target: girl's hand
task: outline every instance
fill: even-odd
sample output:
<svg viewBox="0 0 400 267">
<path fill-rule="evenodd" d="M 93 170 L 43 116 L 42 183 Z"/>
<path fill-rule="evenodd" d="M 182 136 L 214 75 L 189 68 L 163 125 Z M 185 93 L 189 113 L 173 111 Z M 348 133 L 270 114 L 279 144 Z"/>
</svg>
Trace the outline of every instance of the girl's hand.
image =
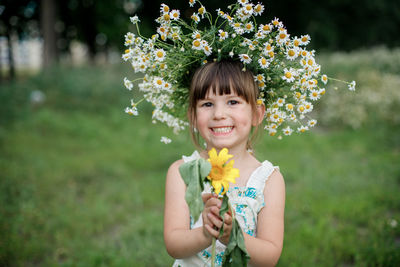
<svg viewBox="0 0 400 267">
<path fill-rule="evenodd" d="M 214 195 L 208 194 L 202 197 L 205 202 L 205 208 L 203 212 L 203 229 L 205 228 L 207 236 L 210 235 L 216 238 L 225 245 L 229 242 L 230 235 L 232 228 L 232 217 L 230 211 L 224 214 L 224 223 L 219 214 L 222 201 Z M 223 232 L 221 236 L 219 231 L 223 224 Z"/>
<path fill-rule="evenodd" d="M 213 222 L 210 218 L 209 215 L 214 213 L 217 209 L 219 213 L 219 208 L 221 204 L 221 201 L 217 198 L 218 197 L 214 194 L 207 193 L 202 195 L 202 198 L 205 205 L 202 213 L 203 225 L 203 233 L 205 237 L 210 239 L 211 242 L 212 237 L 218 238 L 219 232 L 219 228 Z"/>
</svg>

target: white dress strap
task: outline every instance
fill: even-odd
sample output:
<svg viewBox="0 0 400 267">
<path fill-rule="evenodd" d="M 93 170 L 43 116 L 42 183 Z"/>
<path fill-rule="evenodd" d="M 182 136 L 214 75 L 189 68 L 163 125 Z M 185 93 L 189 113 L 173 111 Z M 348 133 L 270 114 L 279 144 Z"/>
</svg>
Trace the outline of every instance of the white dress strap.
<svg viewBox="0 0 400 267">
<path fill-rule="evenodd" d="M 192 161 L 193 160 L 199 159 L 201 157 L 198 151 L 196 150 L 191 154 L 193 155 L 188 156 L 184 156 L 183 154 L 182 158 L 186 164 L 187 161 L 188 162 Z"/>
<path fill-rule="evenodd" d="M 265 183 L 268 179 L 274 170 L 280 168 L 277 166 L 273 166 L 273 164 L 267 160 L 266 160 L 262 162 L 262 163 L 251 175 L 247 183 L 247 187 L 251 187 L 256 188 L 263 192 L 265 184 Z"/>
</svg>

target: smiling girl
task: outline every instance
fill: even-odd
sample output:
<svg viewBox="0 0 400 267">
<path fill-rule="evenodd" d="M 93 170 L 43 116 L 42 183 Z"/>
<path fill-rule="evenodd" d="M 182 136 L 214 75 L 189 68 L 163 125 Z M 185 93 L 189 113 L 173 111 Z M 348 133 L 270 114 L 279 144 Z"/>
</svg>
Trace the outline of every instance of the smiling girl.
<svg viewBox="0 0 400 267">
<path fill-rule="evenodd" d="M 234 167 L 240 170 L 240 176 L 234 185 L 230 185 L 228 195 L 233 207 L 234 212 L 244 234 L 246 248 L 250 256 L 250 264 L 254 266 L 272 266 L 276 264 L 280 256 L 283 244 L 284 224 L 285 184 L 278 167 L 274 166 L 268 161 L 259 162 L 249 151 L 259 128 L 264 117 L 265 107 L 263 103 L 257 101 L 259 90 L 250 71 L 245 70 L 241 62 L 224 60 L 206 64 L 199 68 L 193 76 L 190 88 L 188 114 L 193 140 L 198 150 L 191 155 L 175 162 L 170 167 L 167 174 L 165 198 L 164 237 L 167 250 L 170 255 L 177 259 L 173 266 L 206 266 L 210 264 L 211 258 L 211 244 L 213 237 L 217 238 L 217 255 L 215 261 L 216 266 L 221 265 L 224 250 L 230 236 L 232 227 L 232 215 L 227 213 L 223 221 L 219 214 L 222 201 L 210 193 L 210 188 L 206 187 L 203 193 L 203 199 L 205 207 L 198 221 L 194 222 L 191 217 L 185 198 L 186 187 L 179 172 L 179 167 L 182 163 L 197 159 L 201 157 L 206 158 L 208 151 L 214 148 L 219 151 L 226 147 L 235 159 Z M 224 223 L 224 232 L 220 237 L 219 230 Z M 200 140 L 204 140 L 205 148 L 200 147 Z"/>
</svg>

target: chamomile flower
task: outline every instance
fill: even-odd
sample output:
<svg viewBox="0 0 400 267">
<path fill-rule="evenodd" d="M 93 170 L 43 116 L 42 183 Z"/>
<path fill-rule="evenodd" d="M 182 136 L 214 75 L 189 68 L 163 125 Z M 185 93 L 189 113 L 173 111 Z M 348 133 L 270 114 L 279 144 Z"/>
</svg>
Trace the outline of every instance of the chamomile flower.
<svg viewBox="0 0 400 267">
<path fill-rule="evenodd" d="M 293 130 L 288 126 L 286 128 L 282 129 L 283 133 L 287 136 L 290 136 L 292 134 Z"/>
<path fill-rule="evenodd" d="M 194 31 L 191 36 L 193 39 L 201 39 L 201 33 L 198 31 Z"/>
<path fill-rule="evenodd" d="M 220 41 L 224 40 L 229 37 L 229 36 L 228 32 L 224 31 L 221 29 L 217 32 L 219 32 L 219 39 Z"/>
<path fill-rule="evenodd" d="M 162 78 L 160 77 L 154 77 L 153 83 L 156 88 L 163 89 L 164 85 L 164 82 Z"/>
<path fill-rule="evenodd" d="M 320 99 L 320 95 L 318 91 L 316 90 L 312 90 L 314 89 L 310 90 L 309 97 L 311 100 L 315 101 L 319 99 Z"/>
<path fill-rule="evenodd" d="M 212 47 L 210 46 L 209 45 L 206 41 L 205 44 L 201 45 L 203 46 L 203 50 L 204 52 L 207 56 L 211 55 L 212 51 Z"/>
<path fill-rule="evenodd" d="M 245 54 L 239 54 L 240 61 L 241 61 L 246 64 L 252 63 L 251 62 L 252 60 L 249 55 Z"/>
<path fill-rule="evenodd" d="M 311 39 L 309 35 L 308 34 L 306 35 L 302 35 L 300 39 L 301 43 L 300 41 L 300 45 L 308 45 Z"/>
<path fill-rule="evenodd" d="M 261 15 L 264 11 L 264 6 L 262 4 L 258 3 L 254 8 L 253 10 L 255 15 Z"/>
<path fill-rule="evenodd" d="M 248 0 L 238 0 L 238 3 L 242 5 L 242 6 L 248 3 Z"/>
<path fill-rule="evenodd" d="M 289 47 L 291 48 L 287 48 L 286 52 L 285 55 L 286 53 L 286 58 L 289 60 L 293 60 L 297 58 L 298 56 L 298 49 L 294 47 Z"/>
<path fill-rule="evenodd" d="M 259 74 L 255 76 L 254 75 L 254 80 L 258 82 L 265 82 L 265 78 L 264 74 Z"/>
<path fill-rule="evenodd" d="M 308 130 L 309 130 L 308 126 L 300 126 L 302 127 L 298 127 L 297 130 L 298 132 L 303 133 L 307 131 Z"/>
<path fill-rule="evenodd" d="M 272 21 L 273 22 L 271 22 L 274 27 L 279 28 L 281 28 L 279 27 L 283 24 L 279 21 L 279 19 L 275 17 Z"/>
<path fill-rule="evenodd" d="M 273 27 L 271 24 L 261 24 L 259 27 L 259 31 L 264 32 L 262 33 L 267 34 L 271 32 Z"/>
<path fill-rule="evenodd" d="M 325 84 L 327 84 L 328 80 L 327 74 L 326 76 L 325 74 L 321 76 L 321 81 Z"/>
<path fill-rule="evenodd" d="M 200 18 L 198 14 L 197 13 L 193 13 L 191 17 L 191 18 L 196 24 L 200 22 Z"/>
<path fill-rule="evenodd" d="M 192 45 L 192 49 L 198 50 L 202 50 L 203 49 L 201 40 L 199 39 L 195 39 L 194 41 L 193 39 Z"/>
<path fill-rule="evenodd" d="M 124 80 L 124 85 L 128 90 L 132 90 L 133 86 L 133 83 L 125 77 Z"/>
<path fill-rule="evenodd" d="M 251 22 L 246 23 L 244 26 L 244 28 L 245 32 L 249 33 L 253 31 L 254 27 L 253 22 L 249 21 Z"/>
<path fill-rule="evenodd" d="M 300 38 L 296 37 L 295 36 L 292 40 L 292 42 L 293 46 L 298 47 L 300 46 L 301 42 Z"/>
<path fill-rule="evenodd" d="M 310 119 L 312 120 L 309 120 L 307 124 L 308 124 L 309 127 L 314 127 L 316 124 L 318 122 L 314 119 Z"/>
<path fill-rule="evenodd" d="M 136 107 L 131 107 L 133 108 L 127 107 L 126 106 L 125 113 L 126 113 L 133 116 L 137 116 L 138 115 L 138 111 Z"/>
<path fill-rule="evenodd" d="M 198 13 L 202 16 L 203 19 L 205 14 L 206 14 L 206 10 L 204 6 L 202 6 L 198 9 Z"/>
<path fill-rule="evenodd" d="M 267 59 L 261 56 L 258 61 L 259 64 L 262 69 L 267 69 L 269 67 L 270 63 Z"/>
<path fill-rule="evenodd" d="M 285 105 L 287 111 L 291 111 L 289 112 L 293 111 L 294 107 L 294 105 L 290 103 L 289 103 Z"/>
<path fill-rule="evenodd" d="M 283 98 L 278 98 L 278 100 L 276 102 L 279 107 L 283 106 L 285 102 L 285 99 Z"/>
<path fill-rule="evenodd" d="M 165 143 L 163 144 L 168 144 L 172 142 L 172 140 L 171 139 L 164 136 L 162 136 L 160 140 L 160 142 Z"/>
<path fill-rule="evenodd" d="M 139 22 L 140 22 L 140 21 L 137 15 L 136 15 L 132 17 L 130 17 L 130 19 L 131 23 L 135 24 Z"/>
<path fill-rule="evenodd" d="M 178 10 L 172 10 L 170 13 L 171 19 L 174 20 L 178 20 L 180 16 L 180 11 Z"/>
<path fill-rule="evenodd" d="M 189 3 L 190 7 L 194 7 L 193 6 L 196 2 L 196 0 L 189 0 Z"/>
<path fill-rule="evenodd" d="M 154 51 L 155 60 L 160 62 L 164 60 L 166 55 L 166 52 L 162 49 L 158 49 Z"/>
<path fill-rule="evenodd" d="M 290 83 L 291 81 L 292 83 L 295 79 L 295 75 L 296 75 L 295 69 L 291 68 L 289 69 L 285 68 L 284 71 L 284 76 L 280 77 L 284 80 Z"/>
<path fill-rule="evenodd" d="M 289 35 L 286 30 L 287 29 L 282 29 L 282 31 L 281 29 L 276 37 L 276 40 L 279 45 L 282 45 L 286 43 L 289 39 Z"/>
<path fill-rule="evenodd" d="M 160 12 L 164 13 L 162 14 L 168 13 L 170 9 L 169 10 L 169 6 L 163 3 L 162 3 L 160 7 Z"/>
<path fill-rule="evenodd" d="M 313 105 L 309 102 L 305 102 L 304 105 L 305 108 L 304 113 L 308 113 L 312 111 L 313 109 Z"/>
<path fill-rule="evenodd" d="M 348 89 L 351 91 L 355 91 L 356 82 L 354 81 L 352 81 L 352 82 L 348 84 Z"/>
</svg>

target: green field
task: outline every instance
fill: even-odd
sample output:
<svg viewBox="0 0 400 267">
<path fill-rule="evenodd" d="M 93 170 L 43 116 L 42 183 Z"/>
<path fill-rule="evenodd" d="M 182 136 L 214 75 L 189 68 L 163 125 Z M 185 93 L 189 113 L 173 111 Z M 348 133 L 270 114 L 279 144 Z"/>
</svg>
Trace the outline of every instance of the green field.
<svg viewBox="0 0 400 267">
<path fill-rule="evenodd" d="M 118 66 L 101 67 L 57 68 L 50 72 L 0 85 L 0 266 L 170 266 L 173 261 L 165 251 L 162 234 L 164 185 L 166 172 L 169 165 L 183 154 L 188 155 L 193 151 L 189 136 L 184 134 L 175 138 L 171 145 L 159 143 L 160 135 L 172 135 L 164 126 L 151 124 L 149 106 L 144 106 L 143 117 L 130 117 L 124 113 L 124 107 L 129 104 L 130 95 L 123 87 L 122 80 L 127 74 L 127 68 Z M 255 148 L 257 157 L 261 160 L 267 159 L 280 167 L 286 182 L 285 242 L 279 266 L 400 266 L 400 132 L 397 124 L 379 119 L 355 129 L 338 124 L 330 127 L 318 127 L 312 132 L 279 140 L 269 137 L 263 138 Z M 42 104 L 31 104 L 28 97 L 33 90 L 42 90 L 47 97 Z"/>
</svg>

